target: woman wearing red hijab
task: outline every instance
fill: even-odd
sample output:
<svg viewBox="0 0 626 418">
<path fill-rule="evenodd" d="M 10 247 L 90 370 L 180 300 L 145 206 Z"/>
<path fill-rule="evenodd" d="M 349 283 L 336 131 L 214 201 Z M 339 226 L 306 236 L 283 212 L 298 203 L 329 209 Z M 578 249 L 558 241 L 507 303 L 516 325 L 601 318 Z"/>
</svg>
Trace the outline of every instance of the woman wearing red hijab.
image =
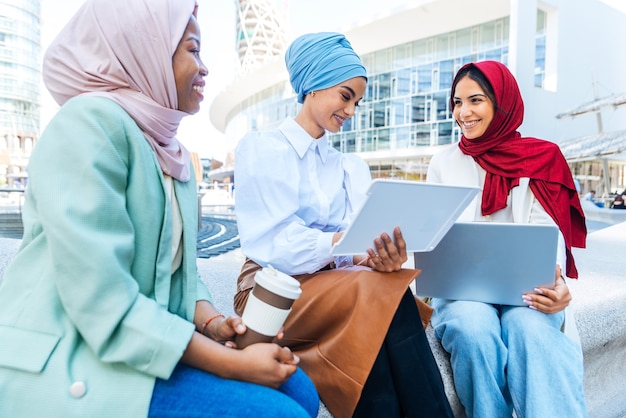
<svg viewBox="0 0 626 418">
<path fill-rule="evenodd" d="M 561 273 L 575 279 L 578 275 L 571 251 L 571 247 L 584 247 L 586 236 L 585 220 L 569 168 L 557 145 L 541 139 L 524 137 L 517 131 L 523 120 L 524 106 L 516 80 L 504 64 L 493 61 L 465 64 L 458 72 L 452 84 L 450 103 L 454 117 L 463 134 L 459 143 L 433 156 L 428 170 L 428 182 L 476 186 L 482 191 L 461 216 L 460 221 L 543 223 L 559 225 L 560 235 L 554 289 L 540 288 L 534 293 L 520 295 L 528 307 L 506 306 L 467 301 L 433 300 L 435 311 L 432 320 L 436 335 L 450 354 L 457 393 L 469 417 L 510 417 L 514 409 L 517 416 L 532 417 L 558 416 L 585 417 L 586 411 L 583 388 L 583 359 L 575 328 L 570 319 L 565 322 L 565 309 L 572 298 Z"/>
</svg>

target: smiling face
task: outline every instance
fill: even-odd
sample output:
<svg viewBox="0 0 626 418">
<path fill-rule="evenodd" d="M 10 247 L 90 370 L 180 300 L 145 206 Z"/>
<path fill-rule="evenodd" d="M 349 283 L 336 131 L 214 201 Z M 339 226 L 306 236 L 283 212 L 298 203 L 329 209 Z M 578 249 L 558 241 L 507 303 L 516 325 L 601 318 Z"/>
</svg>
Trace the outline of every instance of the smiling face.
<svg viewBox="0 0 626 418">
<path fill-rule="evenodd" d="M 200 108 L 200 104 L 204 97 L 202 93 L 205 85 L 203 78 L 208 74 L 208 70 L 204 65 L 200 57 L 200 29 L 196 19 L 192 16 L 173 56 L 172 60 L 178 100 L 178 110 L 191 114 L 197 113 Z"/>
<path fill-rule="evenodd" d="M 338 132 L 346 120 L 354 116 L 356 108 L 363 96 L 366 88 L 366 79 L 363 77 L 354 77 L 335 86 L 326 89 L 315 91 L 307 95 L 304 102 L 302 111 L 298 115 L 295 120 L 314 138 L 319 138 L 323 135 L 325 130 L 334 133 Z"/>
<path fill-rule="evenodd" d="M 475 139 L 481 137 L 485 132 L 493 120 L 495 109 L 494 105 L 485 92 L 478 83 L 467 76 L 465 76 L 458 81 L 454 93 L 453 102 L 454 106 L 453 113 L 454 118 L 460 127 L 464 135 L 468 139 Z"/>
</svg>

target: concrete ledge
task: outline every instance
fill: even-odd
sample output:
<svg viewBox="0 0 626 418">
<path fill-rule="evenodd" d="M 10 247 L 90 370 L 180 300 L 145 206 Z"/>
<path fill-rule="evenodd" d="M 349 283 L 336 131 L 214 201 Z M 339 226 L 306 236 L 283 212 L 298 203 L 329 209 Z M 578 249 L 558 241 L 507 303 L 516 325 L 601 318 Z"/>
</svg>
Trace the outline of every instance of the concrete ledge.
<svg viewBox="0 0 626 418">
<path fill-rule="evenodd" d="M 585 368 L 585 386 L 589 416 L 595 418 L 605 418 L 626 417 L 626 396 L 624 396 L 624 386 L 626 379 L 626 221 L 592 233 L 588 237 L 586 249 L 573 249 L 580 275 L 579 280 L 569 282 L 573 298 L 572 304 L 584 354 Z"/>
<path fill-rule="evenodd" d="M 581 277 L 576 281 L 567 281 L 573 295 L 572 310 L 575 316 L 584 354 L 585 368 L 585 388 L 590 418 L 607 418 L 626 417 L 626 399 L 623 388 L 626 381 L 626 257 L 626 221 L 590 234 L 587 241 L 587 249 L 573 249 Z M 208 259 L 198 259 L 198 265 L 201 276 L 213 292 L 215 307 L 227 314 L 232 313 L 232 299 L 235 292 L 236 279 L 244 258 L 239 249 Z M 450 402 L 456 417 L 466 417 L 454 390 L 448 354 L 434 336 L 432 327 L 428 326 L 427 333 L 435 358 L 439 366 Z M 0 238 L 0 277 L 15 254 L 20 243 L 17 239 Z M 332 418 L 330 414 L 322 404 L 318 418 Z"/>
<path fill-rule="evenodd" d="M 623 222 L 626 222 L 626 210 L 620 209 L 601 208 L 597 206 L 592 202 L 588 200 L 581 199 L 581 205 L 587 219 L 593 221 L 601 222 L 611 224 L 615 224 Z"/>
</svg>

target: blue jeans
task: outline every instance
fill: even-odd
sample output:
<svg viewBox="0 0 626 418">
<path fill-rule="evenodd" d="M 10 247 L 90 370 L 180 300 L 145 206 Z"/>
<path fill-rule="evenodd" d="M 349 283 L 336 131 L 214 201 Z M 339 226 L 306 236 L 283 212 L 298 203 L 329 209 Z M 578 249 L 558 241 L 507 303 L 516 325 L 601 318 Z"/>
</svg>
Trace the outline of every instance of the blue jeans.
<svg viewBox="0 0 626 418">
<path fill-rule="evenodd" d="M 587 417 L 583 386 L 583 361 L 581 347 L 560 331 L 564 318 L 564 312 L 549 315 L 524 307 L 493 305 L 477 302 L 434 299 L 431 305 L 436 309 L 431 320 L 436 336 L 440 339 L 445 350 L 451 354 L 451 362 L 457 394 L 469 417 L 511 418 L 513 409 L 518 417 Z"/>
<path fill-rule="evenodd" d="M 225 379 L 200 370 L 179 364 L 168 380 L 157 379 L 153 392 L 148 417 L 172 417 L 186 418 L 201 417 L 205 418 L 214 417 L 227 418 L 244 417 L 265 418 L 284 417 L 303 418 L 316 417 L 318 413 L 319 399 L 316 389 L 306 374 L 299 369 L 294 375 L 277 390 L 256 384 L 234 380 Z"/>
</svg>

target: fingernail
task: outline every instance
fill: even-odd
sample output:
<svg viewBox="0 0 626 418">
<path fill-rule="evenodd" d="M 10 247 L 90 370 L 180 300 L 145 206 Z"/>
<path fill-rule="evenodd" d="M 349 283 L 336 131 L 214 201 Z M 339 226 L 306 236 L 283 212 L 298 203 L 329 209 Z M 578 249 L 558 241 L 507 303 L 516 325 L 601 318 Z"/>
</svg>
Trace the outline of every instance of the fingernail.
<svg viewBox="0 0 626 418">
<path fill-rule="evenodd" d="M 541 289 L 537 288 L 535 288 L 534 291 L 539 294 L 543 295 L 543 291 Z"/>
<path fill-rule="evenodd" d="M 528 306 L 530 309 L 537 310 L 537 308 L 535 306 L 531 305 Z"/>
<path fill-rule="evenodd" d="M 244 332 L 245 330 L 245 328 L 242 324 L 238 324 L 236 328 L 237 332 L 238 331 Z"/>
</svg>

